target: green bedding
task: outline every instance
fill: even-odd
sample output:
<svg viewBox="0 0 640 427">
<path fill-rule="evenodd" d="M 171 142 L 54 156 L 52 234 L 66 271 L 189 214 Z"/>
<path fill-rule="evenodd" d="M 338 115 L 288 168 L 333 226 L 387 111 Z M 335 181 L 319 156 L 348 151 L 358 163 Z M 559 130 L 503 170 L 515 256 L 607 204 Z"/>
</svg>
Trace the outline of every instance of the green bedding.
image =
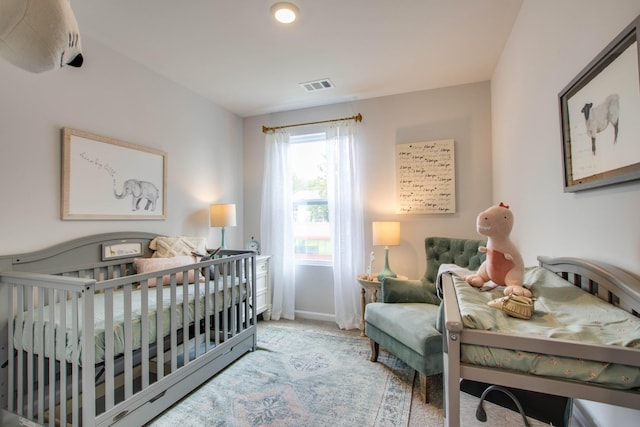
<svg viewBox="0 0 640 427">
<path fill-rule="evenodd" d="M 640 319 L 607 303 L 564 280 L 552 272 L 540 267 L 530 267 L 525 270 L 525 286 L 531 290 L 535 299 L 535 313 L 531 319 L 523 320 L 511 317 L 499 310 L 487 306 L 487 302 L 503 295 L 501 287 L 484 292 L 470 286 L 463 280 L 453 277 L 461 315 L 465 328 L 488 330 L 542 338 L 553 338 L 608 345 L 614 345 L 640 349 Z M 586 353 L 583 360 L 541 354 L 463 344 L 461 348 L 461 362 L 471 364 L 517 371 L 532 374 L 598 384 L 621 389 L 640 388 L 640 368 L 589 361 Z"/>
<path fill-rule="evenodd" d="M 38 310 L 34 310 L 32 326 L 35 338 L 32 343 L 27 334 L 28 327 L 27 312 L 23 313 L 23 331 L 20 336 L 16 331 L 17 316 L 14 323 L 14 345 L 16 349 L 42 354 L 42 341 L 40 337 L 45 336 L 45 345 L 44 354 L 49 358 L 52 352 L 48 340 L 48 331 L 51 326 L 49 320 L 49 306 L 44 306 L 43 311 L 43 333 L 36 333 L 38 326 Z M 125 299 L 123 290 L 118 290 L 113 293 L 113 329 L 114 355 L 123 354 L 125 343 Z M 105 293 L 94 294 L 95 364 L 105 361 Z M 142 291 L 134 288 L 131 293 L 132 321 L 132 345 L 134 350 L 140 349 L 142 341 L 142 311 L 141 307 Z M 71 324 L 73 305 L 69 300 L 66 304 L 66 340 L 64 345 L 56 344 L 56 359 L 73 362 L 73 342 Z M 156 318 L 156 288 L 149 288 L 147 297 L 148 305 L 148 343 L 154 343 L 157 337 Z M 171 330 L 170 320 L 171 290 L 170 285 L 162 288 L 163 336 L 167 336 Z M 209 295 L 209 305 L 213 306 L 215 293 L 216 312 L 220 312 L 223 306 L 223 281 L 219 278 L 217 287 L 210 280 Z M 178 330 L 183 326 L 183 285 L 176 285 L 176 319 Z M 188 284 L 188 323 L 195 321 L 195 284 Z M 199 318 L 203 320 L 205 311 L 205 283 L 199 283 Z M 225 307 L 229 307 L 231 303 L 233 281 L 229 279 L 225 282 L 227 288 L 224 294 Z M 246 295 L 244 282 L 240 293 L 237 279 L 233 290 L 234 304 L 238 304 L 241 294 L 243 299 Z M 55 324 L 55 336 L 59 338 L 62 327 L 59 320 L 60 304 L 56 303 L 55 308 L 56 317 Z M 77 342 L 78 348 L 77 362 L 81 365 L 82 349 L 81 341 L 82 325 L 80 325 Z M 78 313 L 82 313 L 83 298 L 79 298 Z"/>
</svg>

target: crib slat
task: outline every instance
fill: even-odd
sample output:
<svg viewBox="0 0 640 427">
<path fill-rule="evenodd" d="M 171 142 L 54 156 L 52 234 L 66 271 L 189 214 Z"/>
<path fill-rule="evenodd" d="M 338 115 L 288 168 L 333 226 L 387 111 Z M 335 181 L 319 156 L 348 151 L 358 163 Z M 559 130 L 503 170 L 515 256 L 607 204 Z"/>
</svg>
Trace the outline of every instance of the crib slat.
<svg viewBox="0 0 640 427">
<path fill-rule="evenodd" d="M 66 425 L 67 421 L 66 400 L 67 402 L 68 372 L 65 357 L 66 342 L 67 318 L 66 313 L 69 296 L 67 291 L 63 289 L 60 293 L 60 310 L 59 314 L 60 322 L 60 334 L 58 334 L 58 341 L 57 345 L 61 351 L 62 357 L 60 361 L 60 425 Z"/>
<path fill-rule="evenodd" d="M 212 311 L 210 303 L 210 271 L 209 267 L 205 267 L 203 276 L 204 280 L 204 318 L 205 340 L 205 352 L 210 351 L 211 333 L 210 328 L 210 324 Z"/>
<path fill-rule="evenodd" d="M 22 309 L 21 294 L 23 288 L 13 285 L 10 292 L 9 307 L 10 319 L 16 317 L 16 324 L 15 328 L 9 327 L 8 340 L 8 349 L 14 348 L 14 340 L 17 339 L 21 343 L 21 335 L 20 333 L 22 321 Z M 20 407 L 19 403 L 22 395 L 22 390 L 18 383 L 14 382 L 15 372 L 19 372 L 22 367 L 21 360 L 21 351 L 19 350 L 15 359 L 13 351 L 9 351 L 8 364 L 9 369 L 15 369 L 10 367 L 16 366 L 16 360 L 17 358 L 17 371 L 10 372 L 8 384 L 8 408 L 15 411 L 20 414 L 17 408 Z M 12 390 L 17 390 L 18 402 L 17 407 Z M 15 311 L 17 309 L 17 318 Z M 23 376 L 19 375 L 20 379 Z"/>
<path fill-rule="evenodd" d="M 155 309 L 156 315 L 156 343 L 157 347 L 156 356 L 156 382 L 163 378 L 164 374 L 164 323 L 163 300 L 163 286 L 156 286 L 156 305 Z"/>
<path fill-rule="evenodd" d="M 78 304 L 79 302 L 77 293 L 73 292 L 72 295 L 72 315 L 71 324 L 72 330 L 71 334 L 72 340 L 72 359 L 71 366 L 72 396 L 71 395 L 72 403 L 72 425 L 79 425 L 79 398 L 80 394 L 79 385 L 80 378 L 78 372 L 78 321 L 79 315 Z"/>
<path fill-rule="evenodd" d="M 229 317 L 229 327 L 230 333 L 228 337 L 235 335 L 236 331 L 236 321 L 235 290 L 236 286 L 234 286 L 236 282 L 236 264 L 234 260 L 229 263 L 230 275 L 229 282 L 229 305 L 227 309 L 227 317 Z"/>
<path fill-rule="evenodd" d="M 104 389 L 105 397 L 105 410 L 111 409 L 114 405 L 114 379 L 115 375 L 114 368 L 114 317 L 113 319 L 114 301 L 113 288 L 109 288 L 104 291 L 105 297 L 105 353 L 104 367 L 105 385 Z"/>
<path fill-rule="evenodd" d="M 229 320 L 227 315 L 228 311 L 226 306 L 228 299 L 228 285 L 229 267 L 229 263 L 225 262 L 222 266 L 223 267 L 222 284 L 222 305 L 221 303 L 222 311 L 222 330 L 223 336 L 221 340 L 225 341 L 228 335 L 229 327 Z"/>
<path fill-rule="evenodd" d="M 24 352 L 27 356 L 27 381 L 26 385 L 27 389 L 27 416 L 29 419 L 33 419 L 33 389 L 32 385 L 34 384 L 34 359 L 33 352 L 28 353 Z M 33 310 L 29 308 L 27 315 L 27 319 L 26 337 L 29 348 L 34 349 L 33 328 Z M 25 288 L 26 294 L 25 301 L 28 307 L 33 307 L 33 297 L 34 287 L 29 287 Z"/>
<path fill-rule="evenodd" d="M 140 301 L 141 305 L 140 309 L 141 315 L 141 346 L 140 350 L 141 354 L 142 382 L 142 389 L 147 388 L 149 384 L 149 339 L 148 306 L 148 281 L 142 280 L 139 288 L 141 299 Z M 162 276 L 156 278 L 156 286 L 162 286 Z"/>
<path fill-rule="evenodd" d="M 35 356 L 37 359 L 37 374 L 38 378 L 37 383 L 37 417 L 38 423 L 43 424 L 44 422 L 44 369 L 45 351 L 44 330 L 44 307 L 45 303 L 44 298 L 44 288 L 38 287 L 37 290 L 37 308 L 38 318 L 36 324 L 36 328 L 34 333 L 35 337 L 34 341 L 40 344 L 40 356 Z M 33 355 L 37 354 L 34 350 Z"/>
<path fill-rule="evenodd" d="M 217 347 L 220 343 L 221 338 L 220 335 L 220 317 L 218 314 L 218 303 L 220 291 L 220 272 L 219 265 L 215 265 L 213 283 L 214 290 L 212 294 L 213 295 L 212 302 L 212 310 L 215 315 L 213 316 L 214 328 L 214 338 L 215 344 Z"/>
<path fill-rule="evenodd" d="M 195 345 L 194 350 L 194 359 L 197 359 L 200 355 L 200 350 L 201 336 L 199 322 L 201 318 L 200 315 L 200 288 L 198 278 L 198 273 L 196 268 L 194 273 L 195 279 L 193 286 L 194 290 L 194 321 L 195 323 L 194 340 Z M 183 280 L 183 286 L 188 288 L 187 280 Z"/>
<path fill-rule="evenodd" d="M 132 338 L 132 288 L 132 284 L 127 284 L 123 286 L 124 294 L 124 335 L 124 350 L 123 354 L 124 360 L 124 382 L 125 400 L 131 397 L 133 393 L 133 381 Z"/>
<path fill-rule="evenodd" d="M 188 291 L 188 286 L 182 286 L 183 293 L 182 310 L 182 314 L 183 338 L 182 347 L 183 359 L 182 366 L 185 366 L 189 361 L 189 347 L 188 343 L 189 339 L 189 332 L 187 326 L 189 323 L 188 315 L 189 313 L 189 306 L 188 302 L 189 298 Z M 174 280 L 174 276 L 172 276 L 172 280 Z"/>
<path fill-rule="evenodd" d="M 56 409 L 55 394 L 57 381 L 56 380 L 56 361 L 55 354 L 56 356 L 55 339 L 55 318 L 55 290 L 51 287 L 48 291 L 49 318 L 48 322 L 49 326 L 47 330 L 47 340 L 49 351 L 49 392 L 48 401 L 49 421 L 49 425 L 53 427 L 55 419 L 55 407 Z"/>
<path fill-rule="evenodd" d="M 83 302 L 82 319 L 81 319 L 83 327 L 82 340 L 83 351 L 82 352 L 82 364 L 84 368 L 81 373 L 82 387 L 82 411 L 83 427 L 89 427 L 93 425 L 96 416 L 95 387 L 94 367 L 95 363 L 95 335 L 94 312 L 94 304 L 95 290 L 93 286 L 84 286 L 82 297 Z"/>
<path fill-rule="evenodd" d="M 177 369 L 177 328 L 178 330 L 177 321 L 177 289 L 175 281 L 172 280 L 170 284 L 171 302 L 171 307 L 170 314 L 171 312 L 170 323 L 170 344 L 171 366 L 171 372 L 175 372 Z"/>
</svg>

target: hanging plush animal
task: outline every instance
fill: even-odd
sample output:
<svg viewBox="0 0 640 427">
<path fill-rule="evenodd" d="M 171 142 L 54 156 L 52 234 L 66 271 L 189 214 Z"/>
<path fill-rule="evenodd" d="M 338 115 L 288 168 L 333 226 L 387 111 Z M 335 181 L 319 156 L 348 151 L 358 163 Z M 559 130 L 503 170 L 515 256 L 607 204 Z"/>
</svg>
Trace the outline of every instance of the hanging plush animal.
<svg viewBox="0 0 640 427">
<path fill-rule="evenodd" d="M 0 0 L 0 55 L 13 64 L 25 70 L 37 73 L 58 69 L 66 65 L 81 67 L 83 60 L 78 25 L 70 5 L 70 0 Z"/>
<path fill-rule="evenodd" d="M 531 292 L 523 286 L 524 264 L 521 255 L 509 236 L 513 226 L 513 215 L 508 206 L 501 203 L 497 206 L 493 206 L 478 215 L 477 220 L 477 231 L 488 238 L 487 245 L 479 248 L 480 252 L 486 252 L 486 259 L 481 265 L 476 274 L 466 276 L 465 281 L 475 287 L 481 287 L 490 280 L 499 286 L 506 286 L 504 291 L 505 295 L 515 294 L 521 296 L 531 297 Z"/>
</svg>

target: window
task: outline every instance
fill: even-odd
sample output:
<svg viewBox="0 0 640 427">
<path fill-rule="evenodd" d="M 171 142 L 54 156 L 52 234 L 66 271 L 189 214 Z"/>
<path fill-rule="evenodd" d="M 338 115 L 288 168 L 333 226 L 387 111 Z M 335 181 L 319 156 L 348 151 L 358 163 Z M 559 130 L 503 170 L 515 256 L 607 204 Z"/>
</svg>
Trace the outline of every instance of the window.
<svg viewBox="0 0 640 427">
<path fill-rule="evenodd" d="M 294 222 L 293 227 L 296 261 L 306 263 L 319 263 L 324 264 L 331 261 L 332 250 L 330 236 L 327 196 L 327 177 L 326 140 L 325 133 L 316 133 L 312 134 L 290 136 L 290 159 L 292 170 L 293 181 L 292 185 L 293 213 Z"/>
</svg>

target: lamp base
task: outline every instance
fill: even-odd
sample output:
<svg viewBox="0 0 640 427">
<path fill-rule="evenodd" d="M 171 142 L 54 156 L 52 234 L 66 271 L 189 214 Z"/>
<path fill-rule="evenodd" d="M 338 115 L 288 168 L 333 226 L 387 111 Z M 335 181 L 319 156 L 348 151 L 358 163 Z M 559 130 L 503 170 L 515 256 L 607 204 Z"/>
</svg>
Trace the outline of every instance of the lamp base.
<svg viewBox="0 0 640 427">
<path fill-rule="evenodd" d="M 385 279 L 384 278 L 390 277 L 393 278 L 397 277 L 397 274 L 392 271 L 387 267 L 379 273 L 377 277 L 379 282 L 381 282 Z"/>
<path fill-rule="evenodd" d="M 221 247 L 222 249 L 226 249 L 225 238 L 225 226 L 221 227 Z"/>
<path fill-rule="evenodd" d="M 388 258 L 389 250 L 388 246 L 386 247 L 385 248 L 385 265 L 383 269 L 378 275 L 377 277 L 379 282 L 383 282 L 384 278 L 389 277 L 393 278 L 397 277 L 396 273 L 393 272 L 389 267 Z"/>
</svg>

